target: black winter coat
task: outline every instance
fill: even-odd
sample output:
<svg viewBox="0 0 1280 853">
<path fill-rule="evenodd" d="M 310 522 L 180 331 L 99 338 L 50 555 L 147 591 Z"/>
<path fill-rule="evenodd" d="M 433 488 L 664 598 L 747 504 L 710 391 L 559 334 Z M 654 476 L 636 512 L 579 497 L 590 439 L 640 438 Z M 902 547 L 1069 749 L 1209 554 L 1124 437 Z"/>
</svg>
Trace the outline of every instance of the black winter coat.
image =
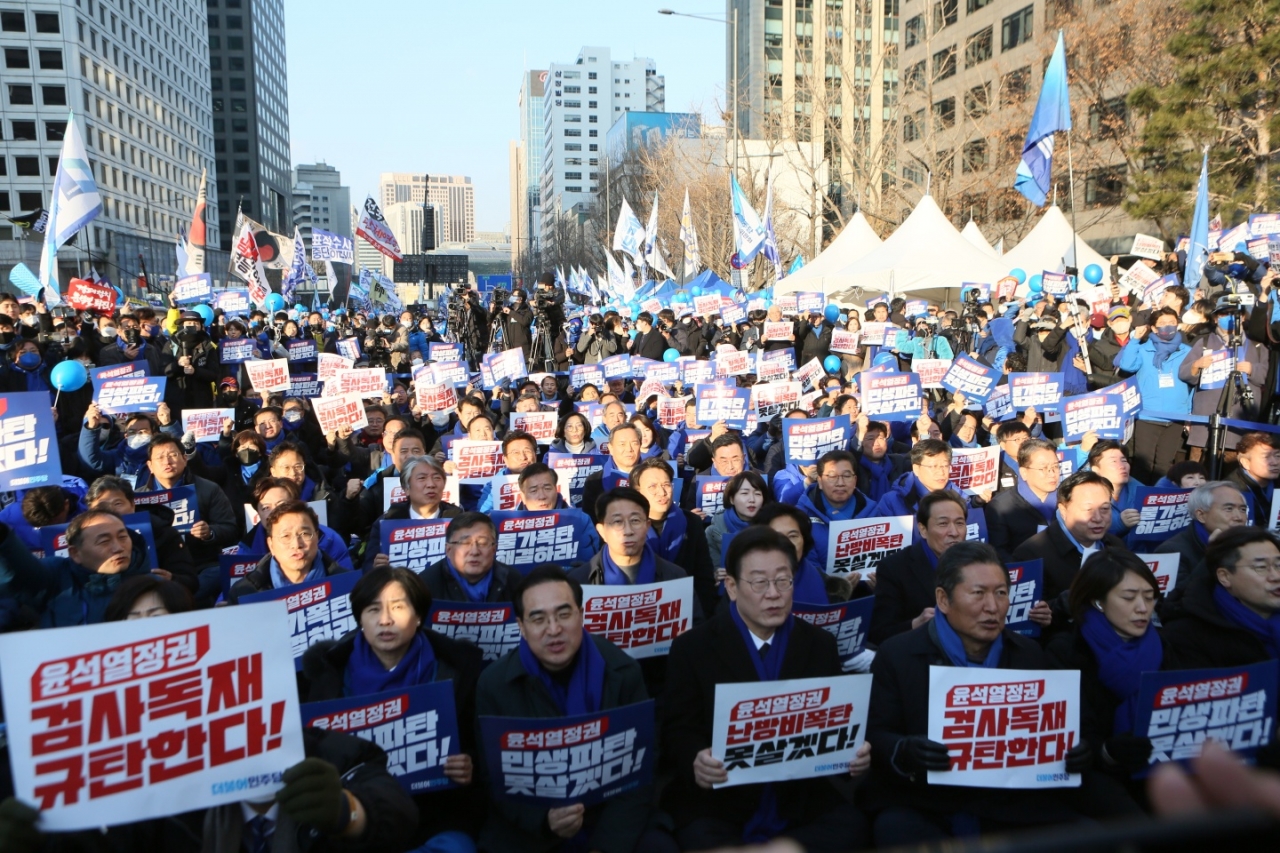
<svg viewBox="0 0 1280 853">
<path fill-rule="evenodd" d="M 1043 560 L 1044 582 L 1043 600 L 1049 602 L 1054 611 L 1054 629 L 1062 629 L 1066 623 L 1065 595 L 1079 570 L 1082 561 L 1081 554 L 1071 542 L 1055 517 L 1054 522 L 1043 531 L 1026 540 L 1013 549 L 1012 559 L 1019 562 L 1036 559 Z M 1125 549 L 1124 543 L 1112 534 L 1106 534 L 1102 541 L 1106 548 Z"/>
<path fill-rule="evenodd" d="M 1184 594 L 1171 604 L 1162 615 L 1164 625 L 1163 634 L 1167 655 L 1167 667 L 1171 669 L 1199 669 L 1247 665 L 1271 660 L 1271 656 L 1261 640 L 1256 635 L 1224 616 L 1213 598 L 1214 587 L 1218 585 L 1216 577 L 1207 572 L 1200 572 L 1191 578 L 1184 589 Z"/>
<path fill-rule="evenodd" d="M 881 561 L 876 572 L 877 580 L 873 610 L 867 640 L 871 644 L 878 645 L 895 636 L 912 630 L 912 622 L 924 610 L 936 606 L 935 571 L 923 550 L 928 546 L 918 538 L 910 547 L 893 553 Z"/>
<path fill-rule="evenodd" d="M 1020 544 L 1035 536 L 1040 529 L 1048 526 L 1046 519 L 1018 490 L 1014 488 L 999 490 L 983 508 L 988 531 L 988 541 L 1006 561 L 1010 560 L 1014 549 Z"/>
</svg>

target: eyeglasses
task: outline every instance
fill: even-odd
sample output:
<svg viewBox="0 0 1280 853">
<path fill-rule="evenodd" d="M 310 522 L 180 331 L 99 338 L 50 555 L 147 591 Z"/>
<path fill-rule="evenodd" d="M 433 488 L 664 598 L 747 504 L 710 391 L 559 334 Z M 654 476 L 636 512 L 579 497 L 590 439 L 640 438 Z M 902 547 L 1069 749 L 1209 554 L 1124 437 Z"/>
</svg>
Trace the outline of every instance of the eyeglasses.
<svg viewBox="0 0 1280 853">
<path fill-rule="evenodd" d="M 1055 465 L 1053 466 L 1033 467 L 1024 465 L 1022 470 L 1032 471 L 1046 475 L 1050 473 L 1060 473 L 1061 470 L 1059 466 Z"/>
<path fill-rule="evenodd" d="M 939 472 L 944 471 L 949 471 L 951 466 L 949 462 L 943 464 L 921 465 L 919 466 L 922 470 Z"/>
<path fill-rule="evenodd" d="M 446 543 L 447 545 L 461 547 L 465 548 L 473 545 L 483 549 L 493 547 L 496 543 L 495 539 L 485 537 L 473 538 L 454 540 Z"/>
<path fill-rule="evenodd" d="M 145 435 L 150 436 L 152 432 L 148 429 L 134 429 L 132 430 L 126 430 L 123 434 L 126 438 L 141 435 Z"/>
<path fill-rule="evenodd" d="M 1264 559 L 1257 560 L 1245 566 L 1263 578 L 1268 578 L 1273 574 L 1280 574 L 1280 558 L 1268 562 Z"/>
<path fill-rule="evenodd" d="M 784 593 L 792 589 L 794 583 L 793 578 L 786 577 L 771 579 L 760 579 L 748 581 L 740 581 L 741 584 L 747 587 L 753 592 L 757 594 L 765 594 L 771 586 L 776 589 L 779 593 Z"/>
<path fill-rule="evenodd" d="M 286 473 L 296 474 L 305 473 L 305 463 L 292 466 L 278 465 L 276 469 Z"/>
<path fill-rule="evenodd" d="M 643 491 L 647 493 L 656 493 L 665 494 L 673 492 L 673 485 L 668 482 L 660 482 L 646 487 Z"/>
<path fill-rule="evenodd" d="M 821 479 L 836 482 L 848 482 L 856 479 L 856 475 L 851 472 L 845 472 L 843 473 L 827 473 L 820 475 Z"/>
<path fill-rule="evenodd" d="M 160 463 L 175 463 L 183 459 L 183 455 L 175 453 L 161 453 L 151 457 L 152 461 Z"/>
</svg>

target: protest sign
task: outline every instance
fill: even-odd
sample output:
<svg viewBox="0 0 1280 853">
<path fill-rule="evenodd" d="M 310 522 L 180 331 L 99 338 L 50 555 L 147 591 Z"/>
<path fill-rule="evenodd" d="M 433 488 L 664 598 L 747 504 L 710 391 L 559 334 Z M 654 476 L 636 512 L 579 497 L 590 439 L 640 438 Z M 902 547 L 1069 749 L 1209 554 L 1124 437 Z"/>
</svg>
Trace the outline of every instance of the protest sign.
<svg viewBox="0 0 1280 853">
<path fill-rule="evenodd" d="M 518 488 L 519 474 L 500 474 L 495 475 L 489 480 L 487 493 L 482 497 L 480 509 L 484 512 L 516 510 L 521 507 L 522 497 Z M 488 503 L 484 502 L 487 496 Z"/>
<path fill-rule="evenodd" d="M 716 684 L 711 747 L 712 755 L 724 763 L 729 780 L 713 787 L 718 788 L 847 773 L 865 737 L 872 675 L 848 675 L 833 677 Z"/>
<path fill-rule="evenodd" d="M 1138 486 L 1136 508 L 1140 514 L 1140 521 L 1129 533 L 1132 542 L 1162 542 L 1188 527 L 1192 521 L 1188 504 L 1191 490 L 1161 488 Z"/>
<path fill-rule="evenodd" d="M 85 279 L 71 278 L 66 294 L 66 302 L 77 311 L 88 311 L 109 316 L 115 311 L 117 300 L 117 295 L 114 289 L 108 284 L 91 282 Z"/>
<path fill-rule="evenodd" d="M 860 331 L 847 331 L 838 329 L 833 331 L 830 348 L 830 352 L 836 353 L 857 354 L 860 340 Z"/>
<path fill-rule="evenodd" d="M 234 420 L 234 408 L 213 408 L 211 409 L 183 409 L 183 434 L 192 433 L 197 443 L 217 442 L 221 436 L 224 420 Z"/>
<path fill-rule="evenodd" d="M 875 572 L 879 563 L 886 555 L 911 546 L 915 526 L 913 516 L 889 516 L 885 517 L 834 521 L 829 525 L 828 550 L 826 557 L 826 571 L 830 574 L 845 575 L 857 572 L 865 577 Z"/>
<path fill-rule="evenodd" d="M 311 246 L 313 261 L 333 261 L 350 264 L 354 262 L 354 242 L 353 238 L 327 231 L 323 229 L 313 228 Z"/>
<path fill-rule="evenodd" d="M 1280 234 L 1280 214 L 1274 213 L 1258 213 L 1249 215 L 1247 221 L 1249 234 L 1254 237 L 1271 236 Z"/>
<path fill-rule="evenodd" d="M 521 637 L 512 606 L 508 603 L 495 604 L 433 600 L 429 621 L 430 629 L 455 639 L 470 642 L 482 650 L 485 662 L 492 662 L 518 647 Z"/>
<path fill-rule="evenodd" d="M 223 338 L 218 343 L 220 363 L 228 364 L 248 362 L 257 358 L 256 343 L 254 339 L 248 338 Z"/>
<path fill-rule="evenodd" d="M 999 299 L 1009 300 L 1013 299 L 1019 283 L 1017 279 L 1011 276 L 1006 276 L 998 281 L 996 285 L 996 298 Z"/>
<path fill-rule="evenodd" d="M 313 402 L 313 409 L 320 426 L 321 433 L 326 436 L 337 431 L 343 427 L 347 427 L 353 431 L 365 428 L 369 422 L 365 411 L 363 399 L 355 392 L 332 397 L 317 398 Z"/>
<path fill-rule="evenodd" d="M 741 376 L 752 372 L 754 362 L 749 353 L 742 351 L 735 350 L 731 352 L 727 351 L 718 353 L 715 362 L 715 377 Z"/>
<path fill-rule="evenodd" d="M 1120 394 L 1123 399 L 1123 414 L 1127 417 L 1132 416 L 1142 408 L 1142 398 L 1137 381 L 1137 377 L 1133 376 L 1093 393 L 1100 394 Z"/>
<path fill-rule="evenodd" d="M 760 419 L 766 420 L 789 411 L 797 402 L 801 395 L 801 383 L 790 381 L 759 384 L 759 382 L 750 389 L 754 402 L 754 407 Z"/>
<path fill-rule="evenodd" d="M 113 415 L 136 412 L 155 413 L 164 399 L 167 380 L 163 377 L 140 377 L 134 378 L 104 380 L 94 384 L 94 400 L 103 414 Z"/>
<path fill-rule="evenodd" d="M 955 393 L 961 394 L 969 401 L 981 404 L 989 398 L 1000 376 L 1000 371 L 975 360 L 967 355 L 962 354 L 951 363 L 952 364 L 941 382 L 942 387 Z"/>
<path fill-rule="evenodd" d="M 794 371 L 792 375 L 793 380 L 800 382 L 805 392 L 815 390 L 818 386 L 820 380 L 827 375 L 824 367 L 819 360 L 815 357 L 800 368 Z"/>
<path fill-rule="evenodd" d="M 991 788 L 1034 789 L 1080 786 L 1082 776 L 1066 772 L 1066 755 L 1080 740 L 1080 671 L 1073 670 L 1058 671 L 967 668 L 934 665 L 929 667 L 928 739 L 947 745 L 952 765 L 948 771 L 928 771 L 928 784 Z"/>
<path fill-rule="evenodd" d="M 183 533 L 188 533 L 193 525 L 200 520 L 195 488 L 194 486 L 177 486 L 176 488 L 135 493 L 134 500 L 135 507 L 142 507 L 152 505 L 163 505 L 172 510 L 174 516 L 172 524 L 173 528 Z"/>
<path fill-rule="evenodd" d="M 219 574 L 221 586 L 221 600 L 225 602 L 229 595 L 231 587 L 239 580 L 254 570 L 264 554 L 241 551 L 241 546 L 234 546 L 236 550 L 231 553 L 223 553 L 219 555 Z"/>
<path fill-rule="evenodd" d="M 45 391 L 10 392 L 0 397 L 0 491 L 10 491 L 61 483 L 62 469 L 54 419 L 51 417 L 49 394 Z"/>
<path fill-rule="evenodd" d="M 675 428 L 685 421 L 685 413 L 687 398 L 658 397 L 657 405 L 658 423 L 668 429 Z"/>
<path fill-rule="evenodd" d="M 248 290 L 242 288 L 219 291 L 214 298 L 214 307 L 222 311 L 225 316 L 230 317 L 238 315 L 248 315 L 251 309 Z"/>
<path fill-rule="evenodd" d="M 1065 297 L 1071 292 L 1072 286 L 1071 277 L 1064 273 L 1049 271 L 1043 271 L 1042 276 L 1042 286 L 1043 292 L 1057 297 Z"/>
<path fill-rule="evenodd" d="M 566 484 L 570 495 L 569 504 L 580 507 L 585 481 L 591 474 L 602 470 L 607 457 L 602 454 L 553 453 L 547 453 L 546 463 L 556 471 L 558 480 L 562 485 Z"/>
<path fill-rule="evenodd" d="M 1127 289 L 1140 297 L 1144 295 L 1147 286 L 1160 278 L 1159 274 L 1151 267 L 1139 259 L 1119 277 L 1118 286 Z"/>
<path fill-rule="evenodd" d="M 794 327 L 791 322 L 783 321 L 766 321 L 763 325 L 763 332 L 762 337 L 765 342 L 778 340 L 787 341 L 793 340 Z"/>
<path fill-rule="evenodd" d="M 723 494 L 729 478 L 716 475 L 699 475 L 695 477 L 694 487 L 695 491 L 694 500 L 694 507 L 700 510 L 709 518 L 723 510 Z"/>
<path fill-rule="evenodd" d="M 1210 364 L 1201 371 L 1199 378 L 1199 389 L 1204 390 L 1222 389 L 1235 369 L 1236 361 L 1236 355 L 1232 350 L 1225 348 L 1218 350 L 1204 350 L 1202 357 L 1210 359 Z"/>
<path fill-rule="evenodd" d="M 861 341 L 863 345 L 878 346 L 893 345 L 899 328 L 891 322 L 868 321 L 862 325 L 861 334 Z"/>
<path fill-rule="evenodd" d="M 610 356 L 600 361 L 599 364 L 603 372 L 605 380 L 620 378 L 625 379 L 631 377 L 630 356 L 625 354 Z"/>
<path fill-rule="evenodd" d="M 1009 374 L 1009 385 L 1012 397 L 1012 409 L 1023 410 L 1030 407 L 1044 408 L 1057 405 L 1063 396 L 1064 384 L 1064 374 L 1060 372 L 1038 372 L 1032 373 L 1023 372 Z"/>
<path fill-rule="evenodd" d="M 454 362 L 442 362 L 431 365 L 431 374 L 433 383 L 442 383 L 456 386 L 464 386 L 468 384 L 470 378 L 466 363 L 461 361 Z"/>
<path fill-rule="evenodd" d="M 1148 767 L 1172 761 L 1187 761 L 1199 755 L 1206 740 L 1214 740 L 1246 760 L 1255 758 L 1259 749 L 1272 741 L 1277 711 L 1277 661 L 1273 659 L 1251 665 L 1210 669 L 1144 672 L 1140 677 L 1134 735 L 1150 739 L 1152 746 Z"/>
<path fill-rule="evenodd" d="M 822 313 L 826 304 L 826 298 L 824 294 L 820 292 L 798 292 L 796 295 L 796 313 L 802 315 L 813 313 Z"/>
<path fill-rule="evenodd" d="M 911 362 L 911 371 L 919 375 L 924 388 L 938 388 L 943 387 L 943 381 L 952 367 L 954 361 L 946 359 L 935 359 L 913 358 Z"/>
<path fill-rule="evenodd" d="M 720 315 L 726 326 L 733 326 L 739 323 L 746 322 L 748 309 L 745 306 L 734 303 L 722 303 L 720 311 Z"/>
<path fill-rule="evenodd" d="M 548 445 L 555 440 L 558 423 L 558 416 L 556 412 L 512 412 L 510 416 L 510 432 L 522 431 L 527 433 L 535 438 L 539 444 Z"/>
<path fill-rule="evenodd" d="M 710 381 L 714 375 L 714 366 L 712 361 L 691 359 L 685 360 L 680 360 L 680 380 L 686 388 Z"/>
<path fill-rule="evenodd" d="M 212 276 L 208 273 L 198 273 L 180 278 L 173 284 L 171 295 L 175 302 L 181 305 L 208 304 L 213 299 Z"/>
<path fill-rule="evenodd" d="M 588 384 L 592 384 L 598 388 L 604 385 L 604 370 L 597 364 L 592 365 L 575 365 L 570 368 L 570 385 L 572 389 L 577 390 Z"/>
<path fill-rule="evenodd" d="M 796 292 L 791 292 L 777 295 L 773 300 L 773 305 L 777 307 L 780 312 L 785 315 L 795 314 L 797 310 L 797 306 L 798 296 Z"/>
<path fill-rule="evenodd" d="M 1180 553 L 1137 553 L 1138 557 L 1144 560 L 1155 576 L 1159 585 L 1161 595 L 1166 595 L 1176 589 L 1180 558 Z"/>
<path fill-rule="evenodd" d="M 1120 395 L 1097 392 L 1090 394 L 1070 397 L 1062 401 L 1064 440 L 1069 444 L 1081 441 L 1086 433 L 1093 431 L 1102 439 L 1124 440 L 1126 420 L 1124 413 L 1124 400 Z"/>
<path fill-rule="evenodd" d="M 720 310 L 720 298 L 718 294 L 709 294 L 711 295 L 694 296 L 693 301 L 695 314 L 702 317 L 709 317 L 719 314 Z"/>
<path fill-rule="evenodd" d="M 1164 256 L 1164 242 L 1159 238 L 1139 233 L 1135 235 L 1131 249 L 1130 254 L 1139 257 L 1159 261 Z"/>
<path fill-rule="evenodd" d="M 463 345 L 460 343 L 428 342 L 428 352 L 424 354 L 428 361 L 435 362 L 463 361 Z"/>
<path fill-rule="evenodd" d="M 708 425 L 723 421 L 731 429 L 745 430 L 747 417 L 751 402 L 751 388 L 726 388 L 701 384 L 695 387 L 695 398 L 697 402 L 696 416 L 699 423 Z"/>
<path fill-rule="evenodd" d="M 818 458 L 829 451 L 846 449 L 853 434 L 853 426 L 850 416 L 842 415 L 837 417 L 813 419 L 783 418 L 782 423 L 784 460 L 789 464 L 804 466 L 815 464 Z"/>
<path fill-rule="evenodd" d="M 141 360 L 128 363 L 92 368 L 88 371 L 90 380 L 95 383 L 110 379 L 137 378 L 150 376 L 149 363 Z"/>
<path fill-rule="evenodd" d="M 996 488 L 999 474 L 999 461 L 1001 448 L 997 445 L 977 448 L 953 448 L 949 480 L 954 487 L 968 496 L 977 495 Z"/>
<path fill-rule="evenodd" d="M 460 439 L 452 443 L 449 450 L 454 466 L 454 472 L 462 483 L 480 483 L 486 481 L 503 468 L 504 464 L 501 448 L 501 442 Z"/>
<path fill-rule="evenodd" d="M 480 737 L 493 796 L 530 805 L 556 807 L 572 804 L 594 805 L 652 783 L 656 759 L 654 701 L 650 700 L 591 714 L 549 718 L 479 717 Z"/>
<path fill-rule="evenodd" d="M 351 338 L 341 339 L 336 342 L 336 347 L 339 354 L 355 362 L 360 360 L 361 356 L 361 348 L 359 340 L 353 337 Z"/>
<path fill-rule="evenodd" d="M 295 667 L 299 672 L 302 667 L 302 656 L 311 645 L 320 640 L 337 640 L 358 627 L 357 617 L 351 613 L 350 593 L 361 576 L 359 572 L 341 572 L 317 582 L 306 582 L 241 596 L 238 601 L 242 604 L 270 601 L 284 601 L 288 614 L 291 646 Z"/>
<path fill-rule="evenodd" d="M 658 382 L 665 386 L 680 381 L 681 373 L 680 365 L 673 362 L 655 362 L 645 373 L 646 380 Z"/>
<path fill-rule="evenodd" d="M 845 660 L 863 651 L 875 601 L 874 595 L 829 605 L 795 602 L 792 609 L 794 616 L 824 629 L 836 637 L 840 659 Z"/>
<path fill-rule="evenodd" d="M 693 578 L 687 577 L 676 580 L 623 586 L 583 585 L 583 617 L 585 630 L 591 634 L 603 637 L 632 657 L 637 659 L 668 655 L 673 639 L 692 628 L 693 608 Z"/>
<path fill-rule="evenodd" d="M 512 566 L 525 573 L 542 563 L 550 562 L 568 566 L 587 559 L 595 553 L 592 549 L 597 537 L 590 519 L 582 510 L 571 508 L 541 511 L 495 512 L 490 514 L 497 532 L 497 547 L 496 560 Z"/>
<path fill-rule="evenodd" d="M 430 414 L 435 413 L 450 412 L 456 408 L 458 403 L 458 397 L 456 388 L 452 383 L 422 384 L 415 389 L 419 405 L 422 411 Z"/>
<path fill-rule="evenodd" d="M 336 373 L 340 371 L 353 369 L 355 362 L 338 354 L 326 353 L 317 354 L 317 377 L 319 381 L 326 382 L 333 378 Z"/>
<path fill-rule="evenodd" d="M 880 421 L 913 421 L 920 418 L 922 389 L 919 376 L 913 373 L 885 373 L 879 374 L 863 373 L 862 378 L 862 409 L 870 419 Z"/>
<path fill-rule="evenodd" d="M 284 605 L 274 603 L 173 614 L 164 618 L 130 620 L 36 632 L 13 632 L 0 637 L 5 720 L 16 795 L 40 809 L 42 831 L 71 831 L 134 822 L 253 799 L 269 799 L 282 785 L 281 774 L 304 758 L 295 680 L 288 652 Z"/>
<path fill-rule="evenodd" d="M 487 382 L 486 388 L 491 389 L 505 381 L 513 382 L 526 376 L 528 372 L 523 349 L 517 347 L 512 349 L 508 349 L 496 354 L 486 355 L 483 362 L 490 372 L 491 380 Z"/>
<path fill-rule="evenodd" d="M 1015 415 L 1012 400 L 1010 386 L 1006 385 L 997 388 L 983 405 L 984 416 L 997 422 L 1001 422 L 1012 419 Z"/>
<path fill-rule="evenodd" d="M 315 361 L 317 358 L 317 347 L 314 339 L 290 340 L 287 346 L 288 355 L 286 359 L 290 362 Z"/>
<path fill-rule="evenodd" d="M 451 787 L 451 783 L 444 774 L 445 757 L 462 753 L 452 680 L 448 679 L 389 691 L 303 704 L 301 710 L 304 726 L 347 733 L 377 744 L 387 755 L 387 770 L 411 794 Z"/>
<path fill-rule="evenodd" d="M 388 391 L 387 372 L 385 368 L 373 367 L 337 371 L 331 384 L 337 394 L 356 393 L 362 398 L 380 398 Z"/>
<path fill-rule="evenodd" d="M 1141 296 L 1143 302 L 1150 305 L 1155 305 L 1169 288 L 1180 285 L 1180 280 L 1178 274 L 1169 274 L 1157 278 L 1145 285 L 1142 291 Z"/>
<path fill-rule="evenodd" d="M 1042 600 L 1044 593 L 1044 580 L 1043 561 L 1039 559 L 1007 564 L 1007 569 L 1009 576 L 1009 608 L 1006 618 L 1006 627 L 1019 634 L 1031 637 L 1040 637 L 1041 625 L 1030 620 L 1029 613 L 1035 602 Z"/>
<path fill-rule="evenodd" d="M 292 397 L 307 398 L 316 398 L 322 396 L 322 387 L 315 373 L 293 373 L 290 377 L 290 385 L 287 394 Z"/>
<path fill-rule="evenodd" d="M 449 523 L 448 519 L 385 520 L 378 523 L 380 540 L 379 552 L 388 556 L 392 566 L 409 569 L 419 574 L 446 556 L 444 544 Z"/>
<path fill-rule="evenodd" d="M 795 370 L 797 365 L 794 346 L 781 349 L 767 351 L 763 350 L 757 350 L 757 367 L 758 381 L 767 381 L 760 378 L 760 374 L 765 373 L 765 363 L 782 363 L 788 372 Z"/>
<path fill-rule="evenodd" d="M 253 389 L 264 394 L 268 393 L 288 391 L 290 387 L 290 373 L 287 361 L 279 359 L 255 360 L 243 362 Z"/>
</svg>

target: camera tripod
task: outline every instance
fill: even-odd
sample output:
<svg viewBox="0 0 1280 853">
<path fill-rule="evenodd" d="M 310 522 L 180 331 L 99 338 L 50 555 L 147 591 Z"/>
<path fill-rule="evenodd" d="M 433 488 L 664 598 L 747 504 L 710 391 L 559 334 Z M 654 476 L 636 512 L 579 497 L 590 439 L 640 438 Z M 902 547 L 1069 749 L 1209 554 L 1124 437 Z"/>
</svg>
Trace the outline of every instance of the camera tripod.
<svg viewBox="0 0 1280 853">
<path fill-rule="evenodd" d="M 555 330 L 550 328 L 551 324 L 547 312 L 538 309 L 535 313 L 535 331 L 530 352 L 542 359 L 544 372 L 554 373 L 556 369 L 556 362 L 554 348 Z"/>
<path fill-rule="evenodd" d="M 1244 406 L 1252 406 L 1254 402 L 1253 389 L 1245 375 L 1238 370 L 1238 361 L 1243 341 L 1238 314 L 1233 316 L 1233 321 L 1225 333 L 1224 342 L 1228 351 L 1235 354 L 1237 358 L 1223 388 L 1217 409 L 1209 418 L 1206 452 L 1208 456 L 1210 480 L 1219 480 L 1225 448 L 1227 427 L 1224 421 L 1229 418 L 1237 397 Z"/>
</svg>

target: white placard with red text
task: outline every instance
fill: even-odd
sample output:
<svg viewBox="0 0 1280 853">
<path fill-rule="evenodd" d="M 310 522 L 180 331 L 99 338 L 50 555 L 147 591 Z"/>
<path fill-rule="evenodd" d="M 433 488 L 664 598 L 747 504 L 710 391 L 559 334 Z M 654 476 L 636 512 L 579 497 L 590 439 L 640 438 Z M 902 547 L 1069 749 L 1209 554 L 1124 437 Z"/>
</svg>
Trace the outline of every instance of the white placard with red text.
<svg viewBox="0 0 1280 853">
<path fill-rule="evenodd" d="M 462 483 L 481 483 L 486 482 L 504 467 L 501 442 L 460 439 L 450 445 L 449 451 L 455 466 L 454 472 Z"/>
<path fill-rule="evenodd" d="M 1166 596 L 1176 588 L 1181 554 L 1176 552 L 1171 553 L 1138 553 L 1137 556 L 1145 562 L 1157 579 L 1161 594 Z"/>
<path fill-rule="evenodd" d="M 973 496 L 996 487 L 999 474 L 999 459 L 1002 448 L 995 446 L 972 448 L 953 448 L 949 482 L 966 495 Z"/>
<path fill-rule="evenodd" d="M 860 337 L 860 331 L 855 331 L 833 330 L 830 351 L 836 353 L 856 354 L 858 350 Z"/>
<path fill-rule="evenodd" d="M 783 321 L 765 321 L 763 331 L 763 340 L 768 341 L 791 341 L 794 329 L 792 323 Z"/>
<path fill-rule="evenodd" d="M 253 389 L 259 392 L 268 393 L 288 391 L 291 385 L 288 362 L 283 359 L 273 359 L 269 360 L 252 360 L 244 362 L 243 365 L 247 372 Z"/>
<path fill-rule="evenodd" d="M 283 601 L 36 632 L 13 632 L 0 638 L 5 719 L 16 796 L 40 809 L 42 831 L 72 831 L 133 822 L 248 800 L 269 800 L 282 785 L 281 774 L 304 757 L 287 610 Z"/>
<path fill-rule="evenodd" d="M 430 414 L 450 411 L 456 408 L 458 401 L 456 386 L 451 383 L 438 383 L 419 386 L 416 391 L 420 411 Z"/>
<path fill-rule="evenodd" d="M 192 433 L 197 443 L 217 442 L 222 432 L 223 421 L 234 418 L 234 408 L 214 408 L 212 409 L 183 409 L 183 434 Z"/>
<path fill-rule="evenodd" d="M 348 427 L 353 431 L 365 428 L 369 424 L 365 411 L 363 398 L 357 393 L 346 393 L 338 396 L 315 398 L 313 402 L 313 408 L 320 425 L 321 432 L 325 435 L 338 431 L 342 427 Z"/>
<path fill-rule="evenodd" d="M 548 445 L 555 440 L 558 423 L 558 416 L 556 412 L 511 412 L 510 417 L 510 431 L 522 431 L 531 435 L 541 444 Z"/>
<path fill-rule="evenodd" d="M 720 295 L 716 294 L 707 295 L 694 297 L 694 310 L 697 315 L 705 317 L 719 314 L 721 305 Z"/>
<path fill-rule="evenodd" d="M 1020 670 L 930 666 L 928 739 L 947 745 L 951 760 L 950 771 L 928 771 L 928 783 L 966 787 L 1037 789 L 1080 786 L 1081 775 L 1066 773 L 1066 753 L 1080 741 L 1080 671 Z"/>
<path fill-rule="evenodd" d="M 363 398 L 375 397 L 380 399 L 388 390 L 386 369 L 382 368 L 354 368 L 354 369 L 335 371 L 332 384 L 335 394 L 358 393 Z M 326 391 L 331 386 L 326 385 Z"/>
<path fill-rule="evenodd" d="M 318 353 L 317 358 L 317 381 L 325 382 L 332 378 L 341 371 L 353 369 L 355 360 L 331 353 Z"/>
<path fill-rule="evenodd" d="M 604 637 L 632 657 L 636 659 L 668 655 L 673 639 L 692 628 L 693 606 L 693 578 L 686 578 L 643 585 L 612 586 L 606 585 L 583 585 L 583 610 L 584 628 L 590 633 Z"/>
</svg>

